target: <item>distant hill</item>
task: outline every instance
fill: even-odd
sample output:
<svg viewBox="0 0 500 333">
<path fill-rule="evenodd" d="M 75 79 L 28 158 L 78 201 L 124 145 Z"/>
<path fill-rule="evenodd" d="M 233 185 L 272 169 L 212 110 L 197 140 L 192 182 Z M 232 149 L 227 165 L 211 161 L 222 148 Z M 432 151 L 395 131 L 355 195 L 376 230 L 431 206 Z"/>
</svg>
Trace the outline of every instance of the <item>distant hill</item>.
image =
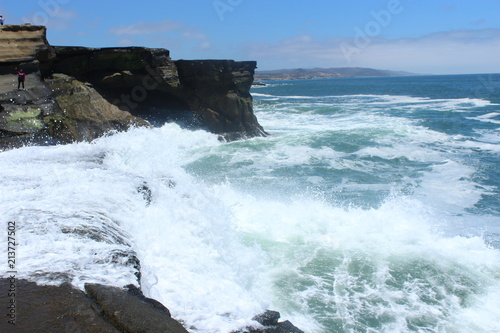
<svg viewBox="0 0 500 333">
<path fill-rule="evenodd" d="M 357 77 L 369 77 L 392 76 L 401 76 L 418 75 L 416 74 L 407 72 L 399 71 L 381 70 L 377 69 L 356 67 L 345 67 L 343 68 L 319 68 L 305 69 L 301 68 L 295 69 L 283 69 L 279 70 L 257 71 L 255 73 L 255 80 L 259 81 L 276 80 L 312 79 L 325 78 Z"/>
</svg>

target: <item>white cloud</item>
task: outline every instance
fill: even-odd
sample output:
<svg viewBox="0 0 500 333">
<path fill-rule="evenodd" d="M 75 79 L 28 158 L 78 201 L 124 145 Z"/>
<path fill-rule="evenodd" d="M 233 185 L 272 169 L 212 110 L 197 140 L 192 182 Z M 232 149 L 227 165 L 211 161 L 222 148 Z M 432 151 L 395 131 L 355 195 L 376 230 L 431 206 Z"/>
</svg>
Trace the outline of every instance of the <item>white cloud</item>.
<svg viewBox="0 0 500 333">
<path fill-rule="evenodd" d="M 370 63 L 385 67 L 392 66 L 397 66 L 404 70 L 410 70 L 420 72 L 443 73 L 466 73 L 499 72 L 498 63 L 500 56 L 500 30 L 491 29 L 473 31 L 469 30 L 462 30 L 438 33 L 415 39 L 404 39 L 395 41 L 385 40 L 375 42 L 364 50 L 361 50 L 360 54 L 354 58 L 353 63 Z"/>
<path fill-rule="evenodd" d="M 312 41 L 313 41 L 313 37 L 310 35 L 299 35 L 285 40 L 286 45 L 287 44 L 302 43 L 308 43 Z"/>
<path fill-rule="evenodd" d="M 200 44 L 200 48 L 203 49 L 209 49 L 211 47 L 211 43 L 208 41 L 204 41 Z"/>
<path fill-rule="evenodd" d="M 208 36 L 198 27 L 188 26 L 185 23 L 173 21 L 165 20 L 160 22 L 150 22 L 146 23 L 141 21 L 130 25 L 124 25 L 111 28 L 108 32 L 111 34 L 121 38 L 117 43 L 122 46 L 129 45 L 134 45 L 133 40 L 140 39 L 142 43 L 146 43 L 155 47 L 163 47 L 178 51 L 183 49 L 188 50 L 205 51 L 211 48 L 212 45 Z"/>
<path fill-rule="evenodd" d="M 141 21 L 131 25 L 124 25 L 116 27 L 110 28 L 109 32 L 115 35 L 120 36 L 140 35 L 153 34 L 164 33 L 173 31 L 180 27 L 182 23 L 178 22 L 166 20 L 154 23 L 144 22 Z"/>
<path fill-rule="evenodd" d="M 73 23 L 74 18 L 77 16 L 77 12 L 71 10 L 67 10 L 61 5 L 58 4 L 45 7 L 41 7 L 39 10 L 32 12 L 25 16 L 20 19 L 24 23 L 28 23 L 36 25 L 46 25 L 49 29 L 58 30 L 66 30 L 71 28 Z"/>
<path fill-rule="evenodd" d="M 358 35 L 351 38 L 333 38 L 326 40 L 317 40 L 311 37 L 299 36 L 287 39 L 275 44 L 261 43 L 250 46 L 246 51 L 247 57 L 258 60 L 259 66 L 263 69 L 294 67 L 336 67 L 353 66 L 372 67 L 384 69 L 404 70 L 422 73 L 466 73 L 499 72 L 498 59 L 500 59 L 500 29 L 483 29 L 481 30 L 459 30 L 436 33 L 418 38 L 390 39 Z"/>
<path fill-rule="evenodd" d="M 122 46 L 126 46 L 135 45 L 135 42 L 129 39 L 123 39 L 118 42 L 118 45 Z"/>
<path fill-rule="evenodd" d="M 191 29 L 189 29 L 183 32 L 182 33 L 182 37 L 188 39 L 206 39 L 207 37 L 207 35 L 195 31 L 191 31 Z"/>
<path fill-rule="evenodd" d="M 57 11 L 55 13 L 54 17 L 59 19 L 61 20 L 65 20 L 65 21 L 73 19 L 75 16 L 76 18 L 76 12 L 74 11 L 67 10 L 63 9 L 65 8 L 59 7 Z"/>
</svg>

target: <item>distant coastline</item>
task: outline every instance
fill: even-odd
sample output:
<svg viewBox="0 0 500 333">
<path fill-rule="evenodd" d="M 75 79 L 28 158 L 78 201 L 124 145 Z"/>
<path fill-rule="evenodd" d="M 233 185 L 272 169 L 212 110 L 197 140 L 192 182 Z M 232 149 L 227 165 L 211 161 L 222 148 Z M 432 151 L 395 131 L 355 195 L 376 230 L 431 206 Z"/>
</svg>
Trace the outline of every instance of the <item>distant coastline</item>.
<svg viewBox="0 0 500 333">
<path fill-rule="evenodd" d="M 255 81 L 291 80 L 306 79 L 336 78 L 355 77 L 370 77 L 393 76 L 408 76 L 421 75 L 419 74 L 402 71 L 395 71 L 375 69 L 371 68 L 353 67 L 344 67 L 342 68 L 322 68 L 302 69 L 304 68 L 259 71 L 255 71 Z"/>
</svg>

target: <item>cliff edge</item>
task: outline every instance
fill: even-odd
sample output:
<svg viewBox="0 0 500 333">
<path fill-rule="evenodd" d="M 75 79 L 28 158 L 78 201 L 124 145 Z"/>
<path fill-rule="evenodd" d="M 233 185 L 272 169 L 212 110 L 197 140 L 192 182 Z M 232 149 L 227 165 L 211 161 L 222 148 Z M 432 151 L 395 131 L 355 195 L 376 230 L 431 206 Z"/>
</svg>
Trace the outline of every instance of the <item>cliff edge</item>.
<svg viewBox="0 0 500 333">
<path fill-rule="evenodd" d="M 138 47 L 116 48 L 54 47 L 47 42 L 45 26 L 33 26 L 29 25 L 13 26 L 0 26 L 0 149 L 27 143 L 47 143 L 83 141 L 90 141 L 110 131 L 125 130 L 133 126 L 159 126 L 169 121 L 178 122 L 188 127 L 203 128 L 230 140 L 267 135 L 253 114 L 252 97 L 249 93 L 256 67 L 255 61 L 211 60 L 171 60 L 169 50 Z M 16 69 L 22 69 L 26 74 L 25 89 L 18 89 Z"/>
</svg>

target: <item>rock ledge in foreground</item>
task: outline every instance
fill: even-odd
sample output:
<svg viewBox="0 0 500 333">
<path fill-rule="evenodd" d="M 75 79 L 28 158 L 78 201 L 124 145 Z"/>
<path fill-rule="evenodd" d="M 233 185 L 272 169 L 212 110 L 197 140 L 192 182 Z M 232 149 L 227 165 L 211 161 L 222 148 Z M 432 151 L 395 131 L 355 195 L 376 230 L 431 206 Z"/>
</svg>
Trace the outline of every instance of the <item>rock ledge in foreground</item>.
<svg viewBox="0 0 500 333">
<path fill-rule="evenodd" d="M 0 304 L 9 304 L 12 298 L 14 301 L 13 318 L 15 325 L 9 323 L 6 317 L 0 321 L 0 332 L 11 333 L 27 333 L 40 332 L 63 333 L 108 333 L 131 332 L 170 333 L 187 333 L 187 331 L 181 324 L 171 317 L 167 309 L 157 301 L 145 298 L 137 288 L 127 291 L 126 289 L 96 284 L 86 284 L 88 295 L 68 284 L 64 284 L 60 286 L 40 286 L 33 282 L 22 280 L 15 280 L 15 297 L 9 296 L 10 280 L 3 277 L 0 281 Z"/>
</svg>

